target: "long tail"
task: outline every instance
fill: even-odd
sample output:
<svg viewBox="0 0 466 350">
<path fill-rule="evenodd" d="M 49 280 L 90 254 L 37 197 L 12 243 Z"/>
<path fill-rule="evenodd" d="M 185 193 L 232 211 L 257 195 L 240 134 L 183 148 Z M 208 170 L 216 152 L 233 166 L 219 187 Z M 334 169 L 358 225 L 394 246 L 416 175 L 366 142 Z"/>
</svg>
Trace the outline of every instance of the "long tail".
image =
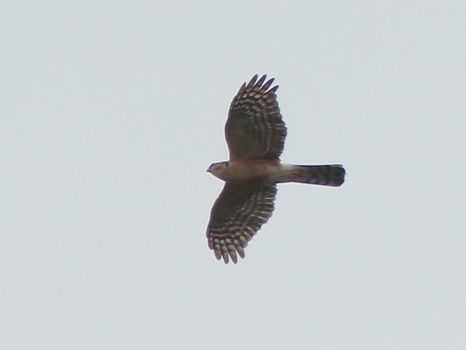
<svg viewBox="0 0 466 350">
<path fill-rule="evenodd" d="M 279 182 L 295 182 L 337 187 L 342 185 L 345 179 L 345 170 L 342 165 L 338 165 L 292 165 L 289 169 L 289 174 Z"/>
</svg>

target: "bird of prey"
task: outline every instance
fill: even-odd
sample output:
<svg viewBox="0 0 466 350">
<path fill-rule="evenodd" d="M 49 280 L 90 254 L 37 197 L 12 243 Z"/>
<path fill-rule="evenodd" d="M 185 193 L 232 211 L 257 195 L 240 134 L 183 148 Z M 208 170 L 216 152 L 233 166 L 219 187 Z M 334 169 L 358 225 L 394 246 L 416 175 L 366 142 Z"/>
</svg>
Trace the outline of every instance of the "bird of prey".
<svg viewBox="0 0 466 350">
<path fill-rule="evenodd" d="M 242 85 L 231 103 L 225 127 L 225 136 L 229 151 L 229 161 L 218 162 L 210 165 L 207 171 L 226 182 L 223 189 L 212 208 L 206 234 L 209 248 L 214 251 L 215 257 L 227 263 L 231 260 L 237 264 L 238 256 L 245 258 L 244 249 L 255 234 L 271 216 L 274 209 L 274 202 L 277 192 L 276 183 L 295 182 L 338 187 L 344 182 L 345 170 L 342 165 L 295 165 L 281 163 L 279 158 L 283 150 L 287 129 L 281 115 L 276 95 L 277 85 L 271 87 L 274 79 L 266 80 L 266 74 L 259 78 L 256 73 L 249 82 Z"/>
</svg>

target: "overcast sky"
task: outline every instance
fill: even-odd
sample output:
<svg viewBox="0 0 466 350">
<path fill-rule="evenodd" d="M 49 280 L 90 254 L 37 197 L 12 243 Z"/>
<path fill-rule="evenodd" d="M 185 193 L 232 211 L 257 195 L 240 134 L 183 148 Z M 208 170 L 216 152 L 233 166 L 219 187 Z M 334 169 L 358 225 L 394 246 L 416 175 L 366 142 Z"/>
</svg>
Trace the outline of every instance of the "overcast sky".
<svg viewBox="0 0 466 350">
<path fill-rule="evenodd" d="M 462 1 L 184 1 L 97 1 L 11 1 L 0 4 L 0 349 L 115 349 L 359 349 L 466 349 L 466 2 Z M 300 164 L 344 163 L 348 179 L 340 189 L 298 184 L 280 184 L 273 216 L 248 246 L 245 259 L 232 266 L 216 261 L 204 238 L 209 211 L 224 184 L 206 172 L 209 163 L 228 159 L 223 130 L 230 101 L 242 83 L 256 73 L 270 75 L 279 84 L 278 101 L 289 132 L 282 161 Z"/>
</svg>

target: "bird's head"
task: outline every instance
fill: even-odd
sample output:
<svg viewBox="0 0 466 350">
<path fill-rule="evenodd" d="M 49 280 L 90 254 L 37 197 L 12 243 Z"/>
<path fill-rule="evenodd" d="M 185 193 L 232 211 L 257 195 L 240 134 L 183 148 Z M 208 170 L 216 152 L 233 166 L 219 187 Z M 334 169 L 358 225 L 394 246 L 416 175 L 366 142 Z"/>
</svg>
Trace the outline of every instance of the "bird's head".
<svg viewBox="0 0 466 350">
<path fill-rule="evenodd" d="M 223 161 L 225 162 L 219 162 L 213 163 L 207 168 L 207 172 L 209 172 L 213 174 L 215 176 L 223 180 L 225 180 L 225 176 L 228 169 L 229 162 L 227 161 Z"/>
</svg>

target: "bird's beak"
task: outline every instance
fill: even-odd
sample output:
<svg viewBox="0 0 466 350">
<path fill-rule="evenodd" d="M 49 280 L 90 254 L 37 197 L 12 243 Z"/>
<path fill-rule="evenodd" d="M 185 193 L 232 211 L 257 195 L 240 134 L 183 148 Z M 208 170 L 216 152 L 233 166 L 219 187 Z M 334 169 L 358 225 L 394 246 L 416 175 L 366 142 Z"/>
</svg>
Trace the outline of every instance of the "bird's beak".
<svg viewBox="0 0 466 350">
<path fill-rule="evenodd" d="M 207 168 L 206 172 L 210 172 L 210 168 L 211 167 Z"/>
</svg>

